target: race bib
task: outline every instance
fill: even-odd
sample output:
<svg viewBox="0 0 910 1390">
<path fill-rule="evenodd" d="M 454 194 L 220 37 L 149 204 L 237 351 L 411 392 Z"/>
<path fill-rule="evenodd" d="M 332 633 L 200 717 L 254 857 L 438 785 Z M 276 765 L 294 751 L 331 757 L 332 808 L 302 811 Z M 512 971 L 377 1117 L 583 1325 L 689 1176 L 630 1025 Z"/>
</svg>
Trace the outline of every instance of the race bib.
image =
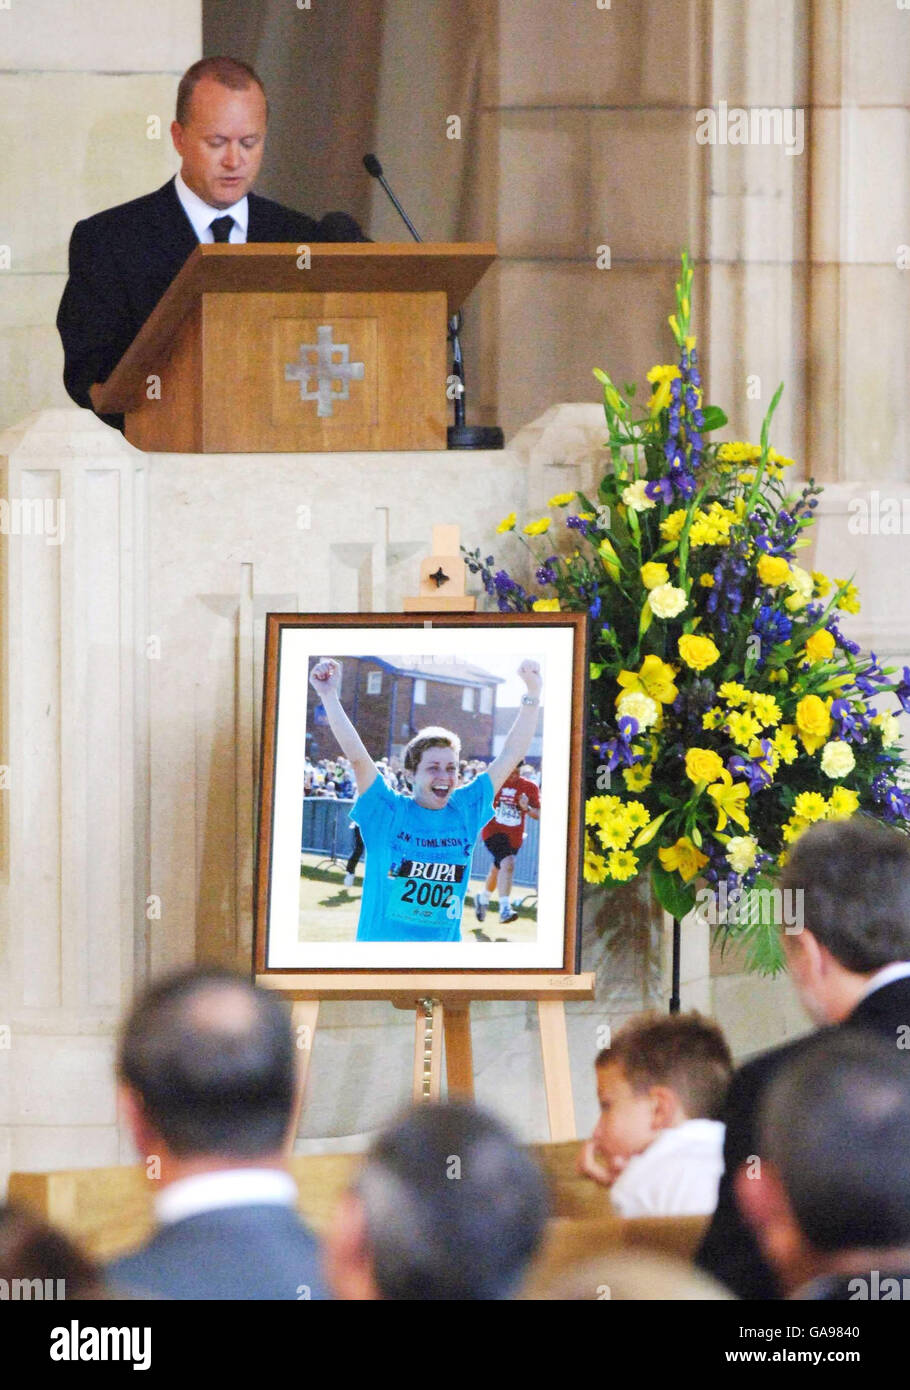
<svg viewBox="0 0 910 1390">
<path fill-rule="evenodd" d="M 494 819 L 500 824 L 513 827 L 521 825 L 522 813 L 516 803 L 509 801 L 501 801 L 494 811 Z"/>
<path fill-rule="evenodd" d="M 450 933 L 452 922 L 460 920 L 466 888 L 465 865 L 432 861 L 403 860 L 390 870 L 388 912 L 391 917 L 412 926 L 438 930 L 440 936 Z"/>
</svg>

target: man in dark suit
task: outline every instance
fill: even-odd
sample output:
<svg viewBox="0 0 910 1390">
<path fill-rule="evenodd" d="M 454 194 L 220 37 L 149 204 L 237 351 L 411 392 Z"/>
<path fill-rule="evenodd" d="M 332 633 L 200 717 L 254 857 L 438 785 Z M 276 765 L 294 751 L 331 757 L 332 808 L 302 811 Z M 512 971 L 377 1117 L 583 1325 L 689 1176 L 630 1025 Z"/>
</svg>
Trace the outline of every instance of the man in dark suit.
<svg viewBox="0 0 910 1390">
<path fill-rule="evenodd" d="M 201 242 L 280 242 L 361 241 L 366 239 L 356 222 L 344 213 L 329 213 L 321 222 L 251 192 L 263 158 L 268 108 L 261 82 L 250 66 L 229 58 L 206 58 L 193 65 L 181 79 L 171 136 L 182 161 L 178 175 L 156 191 L 76 223 L 70 243 L 69 277 L 56 318 L 64 349 L 64 384 L 76 404 L 91 409 L 90 386 L 107 378 L 194 248 Z M 116 428 L 123 429 L 123 416 L 100 417 Z"/>
<path fill-rule="evenodd" d="M 830 1028 L 785 1064 L 768 1087 L 760 1107 L 759 1129 L 765 1161 L 760 1181 L 750 1180 L 745 1169 L 737 1177 L 737 1197 L 764 1253 L 790 1298 L 819 1301 L 910 1299 L 910 1087 L 907 1083 L 907 1061 L 898 1039 L 884 1040 L 868 1029 Z"/>
<path fill-rule="evenodd" d="M 286 1166 L 296 1113 L 296 1050 L 287 1014 L 279 1000 L 226 970 L 193 968 L 156 982 L 136 1002 L 124 1026 L 118 1061 L 122 1100 L 142 1162 L 162 1187 L 155 1200 L 157 1230 L 146 1245 L 111 1264 L 105 1274 L 111 1286 L 128 1293 L 169 1299 L 300 1300 L 324 1298 L 317 1241 L 296 1213 L 297 1187 Z"/>
<path fill-rule="evenodd" d="M 910 1024 L 910 838 L 867 817 L 857 815 L 848 821 L 819 823 L 807 830 L 794 846 L 783 876 L 783 891 L 795 893 L 802 927 L 783 936 L 792 979 L 804 1006 L 817 1024 L 867 1028 L 894 1042 Z M 764 1299 L 781 1297 L 781 1289 L 740 1212 L 734 1193 L 739 1169 L 760 1178 L 762 1157 L 757 1130 L 758 1107 L 765 1089 L 783 1065 L 813 1043 L 804 1038 L 764 1054 L 737 1070 L 726 1101 L 725 1173 L 721 1181 L 717 1209 L 698 1254 L 697 1263 L 742 1298 Z"/>
</svg>

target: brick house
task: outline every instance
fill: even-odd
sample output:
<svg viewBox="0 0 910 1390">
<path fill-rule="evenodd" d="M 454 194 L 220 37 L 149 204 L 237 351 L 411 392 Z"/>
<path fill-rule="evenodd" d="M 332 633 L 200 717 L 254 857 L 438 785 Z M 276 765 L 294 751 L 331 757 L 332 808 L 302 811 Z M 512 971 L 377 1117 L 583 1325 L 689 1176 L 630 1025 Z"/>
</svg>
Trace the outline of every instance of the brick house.
<svg viewBox="0 0 910 1390">
<path fill-rule="evenodd" d="M 460 736 L 462 757 L 489 759 L 493 757 L 493 739 L 496 705 L 496 688 L 503 679 L 470 663 L 448 657 L 390 655 L 335 658 L 342 666 L 341 704 L 373 758 L 399 756 L 410 739 L 422 726 L 441 725 Z M 321 704 L 316 704 L 308 721 L 307 752 L 313 761 L 336 756 L 340 750 L 326 720 Z"/>
</svg>

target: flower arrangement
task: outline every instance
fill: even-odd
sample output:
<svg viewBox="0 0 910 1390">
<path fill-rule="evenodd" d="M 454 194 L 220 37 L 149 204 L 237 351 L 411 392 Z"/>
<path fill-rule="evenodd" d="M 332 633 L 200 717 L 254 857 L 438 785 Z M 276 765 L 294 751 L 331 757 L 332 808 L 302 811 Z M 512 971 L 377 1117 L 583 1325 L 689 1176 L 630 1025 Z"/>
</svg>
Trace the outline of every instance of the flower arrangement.
<svg viewBox="0 0 910 1390">
<path fill-rule="evenodd" d="M 910 831 L 910 795 L 899 780 L 906 771 L 895 714 L 872 703 L 891 691 L 910 713 L 910 667 L 897 679 L 840 630 L 840 614 L 860 611 L 852 579 L 833 579 L 797 564 L 822 490 L 811 480 L 790 494 L 784 473 L 793 463 L 769 446 L 770 424 L 784 387 L 778 387 L 762 424 L 760 443 L 707 441 L 727 421 L 723 410 L 703 403 L 695 336 L 690 335 L 691 264 L 684 253 L 671 325 L 678 360 L 649 370 L 650 397 L 636 410 L 634 384 L 620 390 L 601 369 L 610 461 L 594 501 L 574 491 L 551 497 L 548 507 L 562 512 L 569 545 L 534 549 L 553 529 L 552 513 L 523 526 L 541 592 L 528 592 L 490 557 L 466 551 L 464 560 L 502 611 L 587 611 L 592 619 L 584 877 L 609 889 L 649 871 L 657 899 L 677 919 L 693 908 L 700 878 L 728 904 L 772 884 L 796 839 L 812 822 L 867 813 Z M 750 967 L 772 974 L 782 966 L 779 932 L 760 913 L 741 912 L 717 924 L 720 936 L 742 938 Z M 514 512 L 498 528 L 501 533 L 517 531 Z"/>
</svg>

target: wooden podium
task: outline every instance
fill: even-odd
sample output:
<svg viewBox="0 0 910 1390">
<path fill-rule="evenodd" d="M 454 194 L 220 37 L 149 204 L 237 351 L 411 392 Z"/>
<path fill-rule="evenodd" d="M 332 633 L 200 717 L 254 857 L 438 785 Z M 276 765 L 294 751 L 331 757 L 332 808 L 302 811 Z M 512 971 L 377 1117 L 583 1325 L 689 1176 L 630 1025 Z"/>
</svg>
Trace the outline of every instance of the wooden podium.
<svg viewBox="0 0 910 1390">
<path fill-rule="evenodd" d="M 497 255 L 493 244 L 328 243 L 300 246 L 290 243 L 200 244 L 184 265 L 106 382 L 91 387 L 92 402 L 99 413 L 123 413 L 128 442 L 148 452 L 293 452 L 445 449 L 447 422 L 447 323 Z"/>
</svg>

